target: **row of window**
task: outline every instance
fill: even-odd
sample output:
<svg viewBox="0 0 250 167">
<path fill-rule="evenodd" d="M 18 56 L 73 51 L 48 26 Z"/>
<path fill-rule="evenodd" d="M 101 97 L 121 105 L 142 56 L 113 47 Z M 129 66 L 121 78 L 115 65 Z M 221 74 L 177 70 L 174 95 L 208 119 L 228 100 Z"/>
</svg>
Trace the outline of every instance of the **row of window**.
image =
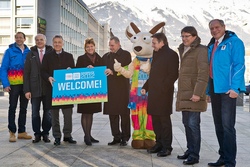
<svg viewBox="0 0 250 167">
<path fill-rule="evenodd" d="M 33 14 L 34 10 L 34 5 L 35 1 L 27 0 L 16 0 L 15 3 L 16 4 L 15 7 L 15 14 L 18 15 L 26 15 Z M 3 15 L 10 15 L 11 13 L 11 0 L 1 0 L 0 3 L 0 9 L 1 13 L 0 14 Z"/>
</svg>

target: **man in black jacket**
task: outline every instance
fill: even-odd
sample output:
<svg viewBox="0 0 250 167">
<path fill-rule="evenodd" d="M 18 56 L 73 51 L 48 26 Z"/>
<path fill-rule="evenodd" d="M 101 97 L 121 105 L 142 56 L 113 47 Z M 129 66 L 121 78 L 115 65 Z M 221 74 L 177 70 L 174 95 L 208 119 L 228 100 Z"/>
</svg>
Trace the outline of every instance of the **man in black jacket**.
<svg viewBox="0 0 250 167">
<path fill-rule="evenodd" d="M 57 35 L 53 37 L 53 45 L 54 49 L 50 52 L 45 54 L 44 57 L 42 65 L 42 75 L 43 79 L 49 81 L 49 84 L 46 85 L 46 93 L 48 93 L 49 97 L 50 97 L 48 101 L 51 107 L 52 101 L 52 88 L 54 80 L 53 75 L 54 70 L 63 69 L 74 68 L 75 66 L 73 55 L 63 50 L 63 40 L 62 36 L 58 35 Z M 64 116 L 64 125 L 63 130 L 64 138 L 63 140 L 72 144 L 76 144 L 76 143 L 75 139 L 74 141 L 71 135 L 72 131 L 72 112 L 73 105 L 60 105 L 58 106 L 52 106 L 51 108 L 52 122 L 52 133 L 55 139 L 54 145 L 60 145 L 61 141 L 61 135 L 59 119 L 59 110 L 61 109 Z"/>
<path fill-rule="evenodd" d="M 49 137 L 49 132 L 51 128 L 51 115 L 49 106 L 47 102 L 44 89 L 45 84 L 46 80 L 45 82 L 41 77 L 41 67 L 43 56 L 46 53 L 50 52 L 53 48 L 50 46 L 46 45 L 46 36 L 42 34 L 37 34 L 35 37 L 36 46 L 31 47 L 31 51 L 27 54 L 26 60 L 24 68 L 24 89 L 25 97 L 29 100 L 31 100 L 32 108 L 32 126 L 34 133 L 35 138 L 32 143 L 36 143 L 40 141 L 42 136 L 45 143 L 50 142 Z M 42 102 L 43 108 L 43 118 L 41 122 L 40 112 L 40 108 Z M 41 129 L 41 123 L 42 125 L 42 132 Z"/>
<path fill-rule="evenodd" d="M 162 157 L 170 155 L 172 151 L 172 125 L 170 116 L 172 113 L 172 109 L 174 86 L 174 82 L 177 80 L 178 76 L 179 60 L 178 55 L 176 52 L 169 48 L 168 44 L 167 39 L 164 33 L 157 33 L 152 36 L 152 46 L 154 49 L 150 72 L 148 79 L 142 88 L 141 93 L 144 94 L 148 91 L 148 100 L 147 113 L 152 116 L 152 120 L 154 131 L 156 135 L 156 145 L 150 149 L 147 149 L 148 153 L 157 153 L 157 157 Z"/>
</svg>

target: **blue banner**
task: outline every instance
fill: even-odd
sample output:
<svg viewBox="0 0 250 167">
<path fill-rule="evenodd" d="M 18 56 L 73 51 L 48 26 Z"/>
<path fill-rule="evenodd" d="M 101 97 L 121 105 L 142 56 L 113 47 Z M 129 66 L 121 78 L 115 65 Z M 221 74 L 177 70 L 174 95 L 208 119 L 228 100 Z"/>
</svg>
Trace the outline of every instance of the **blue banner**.
<svg viewBox="0 0 250 167">
<path fill-rule="evenodd" d="M 106 66 L 98 66 L 100 67 L 88 68 L 78 68 L 63 70 L 54 70 L 54 75 L 55 82 L 53 83 L 52 100 L 52 106 L 61 105 L 74 104 L 87 103 L 106 102 L 107 100 L 107 77 L 104 72 L 106 70 Z"/>
</svg>

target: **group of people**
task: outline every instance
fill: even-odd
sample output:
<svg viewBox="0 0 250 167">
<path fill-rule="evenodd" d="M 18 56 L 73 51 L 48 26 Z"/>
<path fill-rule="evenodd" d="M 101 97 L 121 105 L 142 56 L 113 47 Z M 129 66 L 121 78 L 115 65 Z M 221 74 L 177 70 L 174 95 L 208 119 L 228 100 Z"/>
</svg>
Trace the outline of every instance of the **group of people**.
<svg viewBox="0 0 250 167">
<path fill-rule="evenodd" d="M 181 31 L 182 43 L 178 46 L 179 55 L 169 47 L 167 39 L 164 33 L 157 33 L 152 35 L 153 57 L 148 81 L 142 86 L 141 94 L 148 94 L 148 100 L 147 113 L 152 116 L 153 129 L 156 135 L 156 144 L 146 152 L 150 153 L 156 153 L 160 158 L 170 155 L 172 151 L 172 126 L 171 119 L 174 88 L 174 83 L 178 78 L 178 88 L 176 106 L 176 111 L 182 111 L 182 121 L 185 128 L 187 148 L 183 155 L 178 155 L 177 159 L 182 159 L 184 165 L 192 165 L 199 162 L 199 156 L 201 141 L 200 120 L 200 113 L 207 110 L 207 94 L 211 99 L 212 110 L 216 134 L 219 145 L 219 159 L 213 163 L 208 163 L 209 166 L 219 166 L 234 167 L 236 163 L 236 132 L 235 128 L 236 108 L 236 99 L 239 93 L 245 91 L 244 78 L 245 67 L 244 63 L 245 49 L 243 43 L 234 32 L 227 30 L 223 20 L 216 19 L 209 21 L 209 27 L 212 38 L 208 46 L 202 45 L 196 29 L 192 26 L 186 26 Z M 131 135 L 130 112 L 127 106 L 129 101 L 129 91 L 130 85 L 129 80 L 114 69 L 114 63 L 119 62 L 123 68 L 131 64 L 131 56 L 129 52 L 121 48 L 120 42 L 117 37 L 111 37 L 109 43 L 110 52 L 106 53 L 102 57 L 95 52 L 95 41 L 91 38 L 86 39 L 84 44 L 85 54 L 79 56 L 75 65 L 73 55 L 63 50 L 63 37 L 59 35 L 53 37 L 53 47 L 46 45 L 46 36 L 42 34 L 35 35 L 36 46 L 29 48 L 25 45 L 25 33 L 17 32 L 15 36 L 15 43 L 10 45 L 3 56 L 1 71 L 1 77 L 4 89 L 9 95 L 8 129 L 10 134 L 9 141 L 15 142 L 17 128 L 15 122 L 15 116 L 18 99 L 20 100 L 20 109 L 18 121 L 18 139 L 32 139 L 26 132 L 25 126 L 28 100 L 31 100 L 32 108 L 32 126 L 34 133 L 34 143 L 39 142 L 42 138 L 44 142 L 50 142 L 49 133 L 52 126 L 52 134 L 55 139 L 54 145 L 60 145 L 62 135 L 60 130 L 59 113 L 60 108 L 64 117 L 63 136 L 63 141 L 75 144 L 76 142 L 72 136 L 72 111 L 73 105 L 52 106 L 52 87 L 54 82 L 53 71 L 59 69 L 82 68 L 93 68 L 97 66 L 107 66 L 106 73 L 108 81 L 108 102 L 104 103 L 103 113 L 109 115 L 110 124 L 113 140 L 107 144 L 126 146 Z M 91 130 L 93 119 L 93 114 L 102 111 L 101 103 L 77 104 L 77 113 L 81 113 L 81 122 L 84 133 L 84 141 L 87 146 L 100 141 L 92 137 Z M 41 102 L 43 107 L 43 118 L 41 121 L 40 112 Z"/>
</svg>

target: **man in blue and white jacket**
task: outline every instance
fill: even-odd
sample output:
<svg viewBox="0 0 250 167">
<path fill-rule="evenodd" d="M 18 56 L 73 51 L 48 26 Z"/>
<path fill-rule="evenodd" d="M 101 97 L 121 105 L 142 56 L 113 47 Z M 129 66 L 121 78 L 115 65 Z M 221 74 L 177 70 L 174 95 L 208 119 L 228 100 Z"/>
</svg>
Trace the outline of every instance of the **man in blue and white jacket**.
<svg viewBox="0 0 250 167">
<path fill-rule="evenodd" d="M 208 45 L 208 56 L 210 64 L 209 94 L 211 99 L 212 110 L 216 133 L 219 144 L 219 152 L 220 158 L 214 163 L 208 163 L 208 166 L 220 166 L 225 165 L 225 167 L 235 167 L 236 163 L 236 152 L 237 148 L 236 143 L 236 132 L 235 128 L 236 112 L 236 100 L 240 92 L 244 92 L 245 90 L 244 74 L 245 70 L 245 62 L 244 58 L 245 54 L 245 50 L 243 42 L 239 39 L 235 33 L 230 31 L 226 31 L 226 28 L 223 20 L 215 19 L 209 22 L 209 26 L 211 34 L 213 37 Z"/>
<path fill-rule="evenodd" d="M 16 142 L 16 138 L 15 134 L 18 130 L 18 139 L 31 139 L 32 137 L 26 133 L 26 117 L 28 101 L 25 97 L 23 90 L 23 76 L 24 64 L 26 57 L 27 53 L 31 50 L 24 44 L 26 38 L 24 32 L 17 32 L 15 35 L 15 43 L 9 45 L 9 48 L 5 52 L 3 56 L 1 68 L 1 73 L 0 73 L 4 90 L 4 91 L 9 93 L 9 100 L 8 123 L 8 127 L 10 135 L 9 140 L 11 142 Z M 16 107 L 17 109 L 18 99 L 20 100 L 20 109 L 18 121 L 18 129 L 17 129 L 15 121 Z"/>
</svg>

